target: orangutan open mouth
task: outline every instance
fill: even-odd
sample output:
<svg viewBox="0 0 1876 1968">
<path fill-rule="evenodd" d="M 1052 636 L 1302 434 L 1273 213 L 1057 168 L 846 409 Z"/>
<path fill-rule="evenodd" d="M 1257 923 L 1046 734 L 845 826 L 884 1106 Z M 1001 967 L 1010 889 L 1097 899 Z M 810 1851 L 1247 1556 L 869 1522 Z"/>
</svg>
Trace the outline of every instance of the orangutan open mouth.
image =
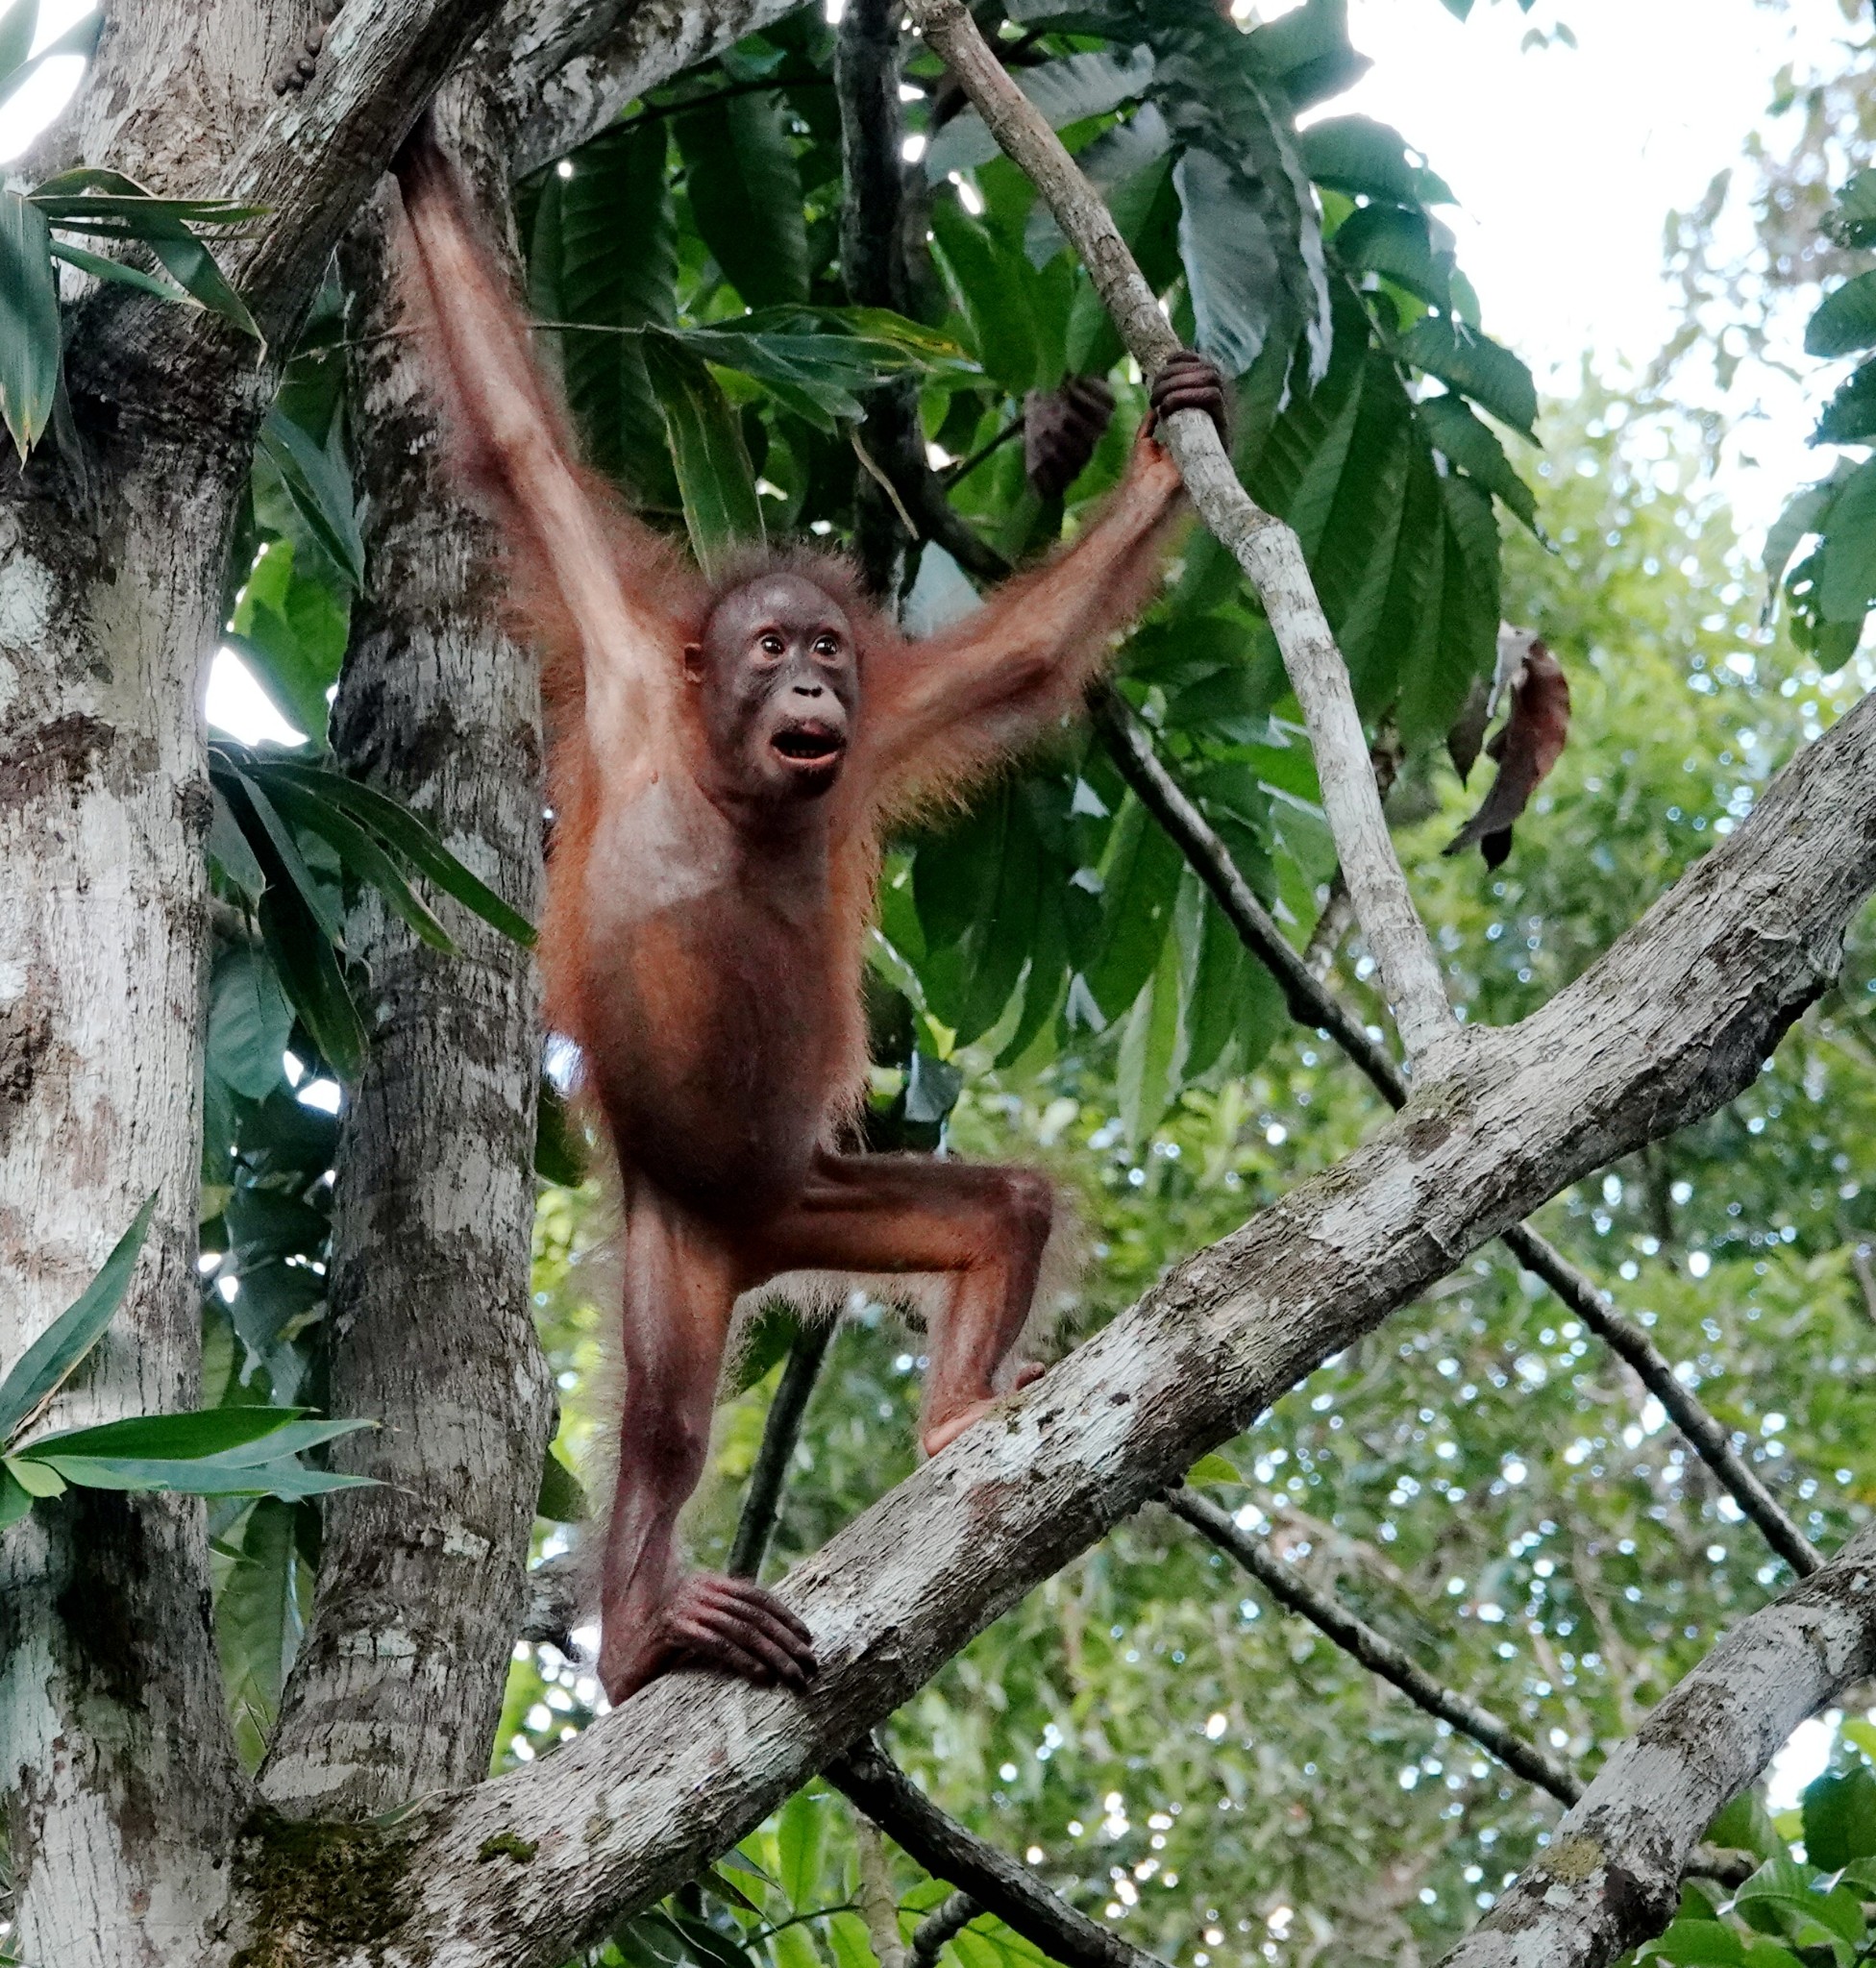
<svg viewBox="0 0 1876 1968">
<path fill-rule="evenodd" d="M 784 728 L 772 739 L 773 749 L 785 759 L 795 763 L 810 765 L 826 765 L 834 762 L 844 750 L 845 741 L 839 734 L 825 726 L 807 725 Z"/>
</svg>

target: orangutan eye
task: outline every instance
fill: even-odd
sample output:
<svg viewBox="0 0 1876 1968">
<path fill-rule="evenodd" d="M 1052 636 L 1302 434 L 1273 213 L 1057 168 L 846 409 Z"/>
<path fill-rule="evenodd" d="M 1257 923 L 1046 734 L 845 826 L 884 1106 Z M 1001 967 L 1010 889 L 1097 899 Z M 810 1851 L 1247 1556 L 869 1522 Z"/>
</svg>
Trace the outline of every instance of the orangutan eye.
<svg viewBox="0 0 1876 1968">
<path fill-rule="evenodd" d="M 778 657 L 784 653 L 785 645 L 780 636 L 772 631 L 761 636 L 759 646 L 763 652 L 769 655 Z"/>
<path fill-rule="evenodd" d="M 839 645 L 837 639 L 831 635 L 822 635 L 814 644 L 814 652 L 819 655 L 830 657 L 839 653 Z"/>
</svg>

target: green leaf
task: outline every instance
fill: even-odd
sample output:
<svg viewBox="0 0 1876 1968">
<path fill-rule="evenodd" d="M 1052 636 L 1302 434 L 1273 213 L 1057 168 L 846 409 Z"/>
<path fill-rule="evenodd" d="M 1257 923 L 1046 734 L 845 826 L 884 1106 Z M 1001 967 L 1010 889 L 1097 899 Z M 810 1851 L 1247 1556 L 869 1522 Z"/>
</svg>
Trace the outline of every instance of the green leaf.
<svg viewBox="0 0 1876 1968">
<path fill-rule="evenodd" d="M 0 188 L 0 410 L 22 461 L 43 432 L 52 413 L 62 367 L 62 336 L 57 288 L 50 258 L 51 237 L 44 216 L 19 194 Z"/>
<path fill-rule="evenodd" d="M 137 1416 L 42 1438 L 17 1452 L 24 1459 L 60 1464 L 69 1458 L 211 1463 L 222 1469 L 246 1469 L 273 1464 L 375 1423 L 368 1420 L 307 1420 L 302 1409 L 237 1405 L 188 1412 Z"/>
<path fill-rule="evenodd" d="M 46 1405 L 102 1335 L 124 1298 L 158 1200 L 153 1192 L 81 1296 L 32 1343 L 0 1381 L 0 1444 L 10 1443 Z"/>
<path fill-rule="evenodd" d="M 74 1486 L 111 1490 L 236 1496 L 306 1497 L 350 1488 L 372 1487 L 372 1479 L 306 1468 L 291 1461 L 254 1464 L 237 1464 L 213 1459 L 179 1460 L 57 1456 L 45 1460 Z"/>
<path fill-rule="evenodd" d="M 1405 141 L 1394 129 L 1361 115 L 1321 120 L 1299 134 L 1297 141 L 1303 165 L 1313 182 L 1354 197 L 1365 197 L 1408 207 L 1455 203 L 1451 191 L 1437 175 L 1411 160 Z"/>
<path fill-rule="evenodd" d="M 1690 1968 L 1741 1968 L 1745 1952 L 1743 1943 L 1734 1928 L 1717 1921 L 1677 1919 L 1647 1950 L 1656 1958 Z"/>
<path fill-rule="evenodd" d="M 1839 489 L 1855 468 L 1847 462 L 1840 464 L 1830 479 L 1802 490 L 1793 496 L 1768 532 L 1764 553 L 1769 587 L 1776 588 L 1803 538 L 1821 530 Z"/>
<path fill-rule="evenodd" d="M 1843 483 L 1831 506 L 1826 528 L 1823 564 L 1817 585 L 1818 608 L 1826 621 L 1861 623 L 1864 613 L 1876 599 L 1876 458 L 1861 464 Z"/>
<path fill-rule="evenodd" d="M 337 774 L 318 775 L 323 783 L 315 791 L 309 775 L 305 779 L 269 773 L 263 765 L 254 766 L 253 776 L 265 782 L 270 797 L 287 819 L 326 839 L 351 873 L 379 890 L 395 913 L 430 947 L 453 955 L 457 944 L 428 906 L 416 896 L 389 854 L 339 804 L 321 796 Z"/>
<path fill-rule="evenodd" d="M 1126 1143 L 1136 1154 L 1149 1137 L 1177 1093 L 1183 1034 L 1181 1015 L 1182 949 L 1177 934 L 1164 937 L 1152 973 L 1137 997 L 1123 1029 L 1118 1057 L 1116 1088 Z"/>
<path fill-rule="evenodd" d="M 256 1501 L 248 1513 L 237 1557 L 216 1594 L 215 1630 L 227 1695 L 243 1757 L 250 1766 L 258 1765 L 276 1718 L 281 1694 L 303 1631 L 295 1503 L 265 1496 Z"/>
<path fill-rule="evenodd" d="M 1811 317 L 1805 332 L 1805 352 L 1818 357 L 1839 357 L 1876 344 L 1876 269 L 1856 276 L 1828 295 Z"/>
<path fill-rule="evenodd" d="M 0 85 L 9 82 L 27 61 L 37 29 L 38 0 L 15 0 L 0 15 Z"/>
<path fill-rule="evenodd" d="M 56 225 L 82 224 L 91 231 L 110 227 L 128 236 L 143 236 L 138 229 L 150 221 L 226 226 L 266 216 L 270 208 L 220 198 L 184 199 L 156 197 L 130 176 L 108 167 L 79 166 L 40 182 L 30 196 Z"/>
<path fill-rule="evenodd" d="M 1836 1871 L 1854 1860 L 1876 1857 L 1876 1774 L 1859 1763 L 1839 1773 L 1822 1775 L 1808 1786 L 1802 1796 L 1805 1851 L 1810 1863 L 1825 1871 Z"/>
<path fill-rule="evenodd" d="M 1876 244 L 1876 171 L 1863 170 L 1853 174 L 1839 193 L 1835 206 L 1826 220 L 1826 230 L 1839 244 L 1848 248 L 1861 249 Z"/>
<path fill-rule="evenodd" d="M 69 242 L 55 238 L 49 243 L 52 257 L 98 279 L 131 286 L 170 303 L 187 303 L 191 298 L 185 289 L 127 262 L 73 246 Z"/>
<path fill-rule="evenodd" d="M 1054 379 L 1042 379 L 1038 328 L 1033 313 L 1029 266 L 1024 256 L 1002 245 L 980 221 L 968 214 L 949 196 L 936 199 L 930 216 L 937 249 L 972 335 L 972 351 L 989 377 L 1005 392 L 1019 396 L 1031 387 L 1049 386 Z"/>
<path fill-rule="evenodd" d="M 77 57 L 88 61 L 93 53 L 104 24 L 104 11 L 97 7 L 35 53 L 0 71 L 0 104 L 4 104 L 47 62 L 59 57 Z M 36 0 L 23 0 L 26 13 L 36 12 Z M 25 45 L 30 45 L 32 35 L 28 33 Z"/>
<path fill-rule="evenodd" d="M 212 862 L 225 880 L 239 891 L 251 904 L 258 902 L 265 885 L 265 876 L 224 793 L 211 782 L 211 816 L 208 849 Z"/>
<path fill-rule="evenodd" d="M 1104 113 L 1143 94 L 1152 82 L 1154 65 L 1151 50 L 1136 46 L 1122 54 L 1099 51 L 1078 53 L 1011 72 L 1022 91 L 1055 130 Z M 1000 147 L 975 109 L 967 107 L 944 125 L 929 144 L 923 161 L 928 181 L 936 184 L 954 171 L 984 164 L 1000 155 Z"/>
<path fill-rule="evenodd" d="M 1245 1480 L 1236 1466 L 1221 1454 L 1214 1452 L 1206 1455 L 1186 1473 L 1185 1481 L 1189 1484 L 1218 1483 L 1237 1485 Z"/>
<path fill-rule="evenodd" d="M 1876 441 L 1876 360 L 1864 363 L 1840 385 L 1822 413 L 1812 441 L 1820 444 L 1856 444 Z"/>
<path fill-rule="evenodd" d="M 311 873 L 293 832 L 252 774 L 232 763 L 233 754 L 224 747 L 218 750 L 226 783 L 232 779 L 259 825 L 259 835 L 244 827 L 252 846 L 268 848 L 328 945 L 343 946 L 343 924 L 333 894 Z M 266 899 L 278 899 L 277 885 L 270 880 Z M 217 754 L 211 754 L 211 769 Z"/>
<path fill-rule="evenodd" d="M 263 424 L 259 442 L 306 525 L 341 575 L 357 589 L 364 584 L 364 552 L 357 521 L 355 497 L 348 466 L 339 451 L 336 425 L 323 447 L 276 406 Z"/>
<path fill-rule="evenodd" d="M 1249 369 L 1272 330 L 1273 308 L 1281 307 L 1284 290 L 1282 256 L 1288 242 L 1273 230 L 1268 204 L 1256 183 L 1207 151 L 1192 149 L 1180 156 L 1172 171 L 1181 209 L 1179 239 L 1194 309 L 1196 346 L 1232 378 Z M 1291 325 L 1286 319 L 1278 328 L 1286 335 Z"/>
<path fill-rule="evenodd" d="M 1155 968 L 1172 924 L 1183 863 L 1176 847 L 1130 795 L 1117 818 L 1103 875 L 1100 947 L 1084 972 L 1087 988 L 1103 1016 L 1112 1021 L 1130 1010 Z"/>
<path fill-rule="evenodd" d="M 590 1515 L 590 1506 L 582 1487 L 575 1475 L 555 1454 L 550 1445 L 545 1454 L 535 1514 L 559 1522 L 582 1521 Z"/>
<path fill-rule="evenodd" d="M 1529 371 L 1519 358 L 1489 337 L 1453 320 L 1430 317 L 1419 322 L 1400 339 L 1400 353 L 1408 362 L 1444 381 L 1525 435 L 1531 435 L 1538 407 L 1536 391 Z"/>
<path fill-rule="evenodd" d="M 808 257 L 801 179 L 786 127 L 786 114 L 780 94 L 757 92 L 719 100 L 679 113 L 675 122 L 676 138 L 687 163 L 686 181 L 692 218 L 722 270 L 748 306 L 754 308 L 807 299 Z"/>
<path fill-rule="evenodd" d="M 4 1463 L 0 1461 L 0 1533 L 23 1518 L 30 1511 L 34 1498 L 12 1474 Z"/>
<path fill-rule="evenodd" d="M 1432 445 L 1501 501 L 1534 532 L 1538 533 L 1535 498 L 1530 488 L 1517 473 L 1496 434 L 1457 397 L 1444 394 L 1418 401 L 1414 411 Z"/>
<path fill-rule="evenodd" d="M 664 416 L 693 550 L 708 579 L 739 550 L 764 539 L 763 517 L 740 427 L 719 385 L 695 357 L 666 337 L 648 337 L 644 353 L 647 370 Z"/>
<path fill-rule="evenodd" d="M 1334 235 L 1333 245 L 1339 258 L 1352 272 L 1374 271 L 1436 308 L 1451 310 L 1451 247 L 1437 244 L 1425 214 L 1384 205 L 1370 205 L 1351 213 Z"/>
<path fill-rule="evenodd" d="M 52 1469 L 22 1456 L 4 1458 L 8 1471 L 16 1483 L 36 1499 L 48 1498 L 62 1494 L 66 1487 L 64 1480 Z"/>
<path fill-rule="evenodd" d="M 565 161 L 572 175 L 550 172 L 544 181 L 530 247 L 531 300 L 538 317 L 631 327 L 675 321 L 675 259 L 666 170 L 669 124 L 662 120 L 625 125 L 580 148 Z M 623 335 L 567 334 L 559 337 L 568 403 L 590 462 L 652 505 L 674 510 L 679 501 L 661 416 L 638 338 Z"/>
<path fill-rule="evenodd" d="M 271 759 L 259 770 L 267 783 L 289 781 L 344 809 L 445 893 L 522 947 L 532 948 L 537 938 L 533 926 L 458 860 L 417 814 L 381 790 L 333 771 L 296 760 Z"/>
<path fill-rule="evenodd" d="M 791 1909 L 801 1911 L 817 1906 L 822 1868 L 822 1848 L 828 1808 L 826 1801 L 804 1788 L 794 1795 L 782 1808 L 778 1827 L 778 1884 Z"/>
<path fill-rule="evenodd" d="M 293 1011 L 273 966 L 262 951 L 239 947 L 223 952 L 216 962 L 210 986 L 208 1035 L 208 1062 L 211 1070 L 232 1090 L 251 1100 L 262 1100 L 284 1078 L 283 1059 L 291 1035 Z"/>
</svg>

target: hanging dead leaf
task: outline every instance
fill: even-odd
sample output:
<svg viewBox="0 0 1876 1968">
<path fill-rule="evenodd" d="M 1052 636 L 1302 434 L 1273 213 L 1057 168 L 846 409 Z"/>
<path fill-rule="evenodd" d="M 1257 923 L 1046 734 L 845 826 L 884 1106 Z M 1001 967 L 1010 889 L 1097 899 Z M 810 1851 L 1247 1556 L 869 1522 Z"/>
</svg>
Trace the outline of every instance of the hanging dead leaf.
<svg viewBox="0 0 1876 1968">
<path fill-rule="evenodd" d="M 1505 723 L 1483 749 L 1497 764 L 1497 775 L 1482 804 L 1444 851 L 1450 855 L 1477 843 L 1488 867 L 1498 868 L 1510 852 L 1513 823 L 1522 814 L 1533 793 L 1560 757 L 1567 736 L 1570 708 L 1568 683 L 1559 664 L 1540 638 L 1525 633 L 1521 657 L 1508 678 L 1509 712 Z M 1501 677 L 1505 673 L 1506 638 L 1500 637 Z"/>
</svg>

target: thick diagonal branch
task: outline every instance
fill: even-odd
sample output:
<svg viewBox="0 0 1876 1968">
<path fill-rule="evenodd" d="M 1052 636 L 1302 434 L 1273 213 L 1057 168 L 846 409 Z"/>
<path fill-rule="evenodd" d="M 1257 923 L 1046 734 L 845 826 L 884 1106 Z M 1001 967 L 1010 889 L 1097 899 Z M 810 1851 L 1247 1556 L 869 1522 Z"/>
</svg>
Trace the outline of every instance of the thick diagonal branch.
<svg viewBox="0 0 1876 1968">
<path fill-rule="evenodd" d="M 1223 843 L 1155 753 L 1147 733 L 1120 695 L 1105 685 L 1090 698 L 1096 722 L 1119 769 L 1133 791 L 1180 849 L 1247 947 L 1272 972 L 1294 1019 L 1329 1036 L 1393 1107 L 1406 1102 L 1408 1086 L 1387 1052 L 1294 948 L 1255 896 Z M 1802 1576 L 1822 1562 L 1816 1550 L 1736 1450 L 1727 1432 L 1679 1378 L 1643 1331 L 1613 1308 L 1591 1278 L 1526 1224 L 1506 1229 L 1501 1238 L 1522 1266 L 1541 1277 L 1578 1318 L 1629 1365 L 1773 1549 Z"/>
<path fill-rule="evenodd" d="M 331 1955 L 355 1968 L 553 1968 L 621 1917 L 666 1893 L 747 1832 L 814 1772 L 898 1708 L 981 1629 L 1319 1366 L 1569 1182 L 1732 1099 L 1840 966 L 1844 926 L 1876 883 L 1876 704 L 1866 700 L 1773 780 L 1748 820 L 1574 984 L 1469 1061 L 1463 1077 L 1421 1089 L 1401 1114 L 1345 1159 L 1169 1274 L 1139 1304 L 908 1478 L 788 1577 L 781 1592 L 813 1632 L 823 1671 L 804 1696 L 679 1672 L 658 1681 L 549 1759 L 416 1810 L 395 1829 L 397 1895 L 369 1946 Z"/>
<path fill-rule="evenodd" d="M 1246 571 L 1260 597 L 1309 729 L 1324 808 L 1364 934 L 1375 959 L 1407 1052 L 1439 1072 L 1454 1066 L 1464 1051 L 1464 1034 L 1451 1018 L 1437 959 L 1415 908 L 1385 821 L 1345 665 L 1332 636 L 1294 531 L 1255 504 L 1242 487 L 1210 418 L 1192 410 L 1171 418 L 1165 436 L 1199 515 Z M 1087 268 L 1128 350 L 1148 375 L 1180 346 L 1107 209 L 1042 115 L 1006 74 L 960 0 L 911 0 L 911 14 L 930 46 L 950 64 L 1003 150 L 1028 175 Z"/>
<path fill-rule="evenodd" d="M 1445 1961 L 1444 1968 L 1595 1968 L 1660 1931 L 1672 1915 L 1687 1858 L 1716 1812 L 1754 1781 L 1794 1728 L 1876 1666 L 1876 1531 L 1865 1530 L 1779 1601 L 1745 1619 L 1665 1700 L 1636 1735 L 1617 1747 L 1575 1807 L 1565 1815 L 1548 1846 Z"/>
</svg>

